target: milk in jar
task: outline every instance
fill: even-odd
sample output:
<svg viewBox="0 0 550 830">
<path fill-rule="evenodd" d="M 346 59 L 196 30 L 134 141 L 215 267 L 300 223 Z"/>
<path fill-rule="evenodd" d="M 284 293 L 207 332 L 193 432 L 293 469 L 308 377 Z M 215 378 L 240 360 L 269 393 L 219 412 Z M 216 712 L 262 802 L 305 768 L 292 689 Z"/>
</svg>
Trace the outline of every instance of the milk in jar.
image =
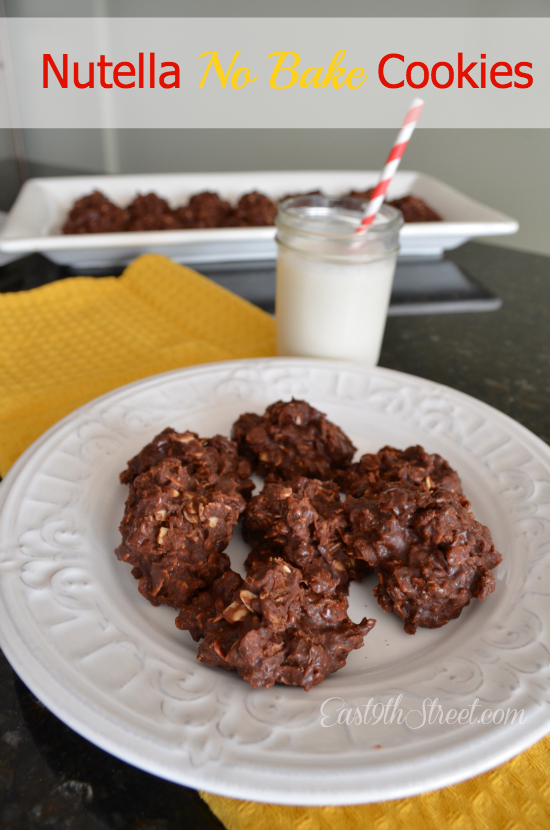
<svg viewBox="0 0 550 830">
<path fill-rule="evenodd" d="M 355 232 L 364 212 L 365 203 L 353 198 L 333 199 L 321 196 L 295 197 L 282 203 L 276 220 L 278 249 L 276 298 L 277 350 L 278 355 L 303 356 L 349 360 L 373 367 L 378 362 L 395 268 L 398 246 L 398 235 L 402 222 L 401 213 L 384 205 L 370 229 L 360 234 Z"/>
</svg>

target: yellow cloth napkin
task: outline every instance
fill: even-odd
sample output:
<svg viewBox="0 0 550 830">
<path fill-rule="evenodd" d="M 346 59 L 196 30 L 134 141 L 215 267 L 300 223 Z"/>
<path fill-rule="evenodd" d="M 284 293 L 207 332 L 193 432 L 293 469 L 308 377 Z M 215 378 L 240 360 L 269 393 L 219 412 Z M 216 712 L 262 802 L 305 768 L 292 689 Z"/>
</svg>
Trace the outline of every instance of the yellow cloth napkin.
<svg viewBox="0 0 550 830">
<path fill-rule="evenodd" d="M 500 767 L 468 781 L 440 790 L 411 798 L 356 806 L 334 807 L 290 807 L 242 801 L 201 793 L 202 797 L 228 830 L 548 830 L 550 826 L 550 735 L 533 747 Z"/>
<path fill-rule="evenodd" d="M 158 255 L 144 255 L 135 261 L 120 278 L 72 278 L 23 293 L 0 295 L 0 474 L 4 474 L 24 449 L 48 427 L 81 404 L 116 387 L 148 375 L 187 365 L 217 360 L 274 355 L 275 329 L 273 320 L 268 315 L 201 276 Z M 437 792 L 398 801 L 351 807 L 300 808 L 257 804 L 201 793 L 203 798 L 229 830 L 444 830 L 550 828 L 550 736 L 502 767 L 464 783 Z"/>
<path fill-rule="evenodd" d="M 275 323 L 269 315 L 202 276 L 159 255 L 151 254 L 137 258 L 119 278 L 74 277 L 25 292 L 0 295 L 0 474 L 4 475 L 23 450 L 56 421 L 86 402 L 121 385 L 154 374 L 188 365 L 221 360 L 274 355 L 275 348 Z"/>
</svg>

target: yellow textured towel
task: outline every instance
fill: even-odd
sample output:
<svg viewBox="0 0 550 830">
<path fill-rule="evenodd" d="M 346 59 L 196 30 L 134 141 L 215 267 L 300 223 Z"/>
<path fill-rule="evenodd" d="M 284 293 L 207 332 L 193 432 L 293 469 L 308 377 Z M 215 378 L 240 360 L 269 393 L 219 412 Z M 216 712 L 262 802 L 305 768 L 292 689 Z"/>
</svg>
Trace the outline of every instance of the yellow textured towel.
<svg viewBox="0 0 550 830">
<path fill-rule="evenodd" d="M 161 256 L 152 254 L 140 257 L 129 266 L 120 278 L 100 278 L 78 277 L 57 282 L 26 292 L 0 295 L 0 475 L 4 474 L 25 448 L 56 421 L 82 404 L 116 387 L 146 376 L 188 365 L 221 360 L 274 355 L 276 326 L 269 315 L 196 273 Z"/>
<path fill-rule="evenodd" d="M 23 450 L 49 426 L 83 403 L 118 386 L 155 373 L 196 363 L 275 354 L 274 321 L 266 314 L 190 270 L 157 255 L 145 255 L 134 262 L 120 278 L 73 278 L 24 293 L 0 295 L 0 471 L 3 475 Z M 233 800 L 203 793 L 204 799 L 229 830 L 423 830 L 464 830 L 483 829 L 550 828 L 550 738 L 546 738 L 527 752 L 494 771 L 441 791 L 399 801 L 351 807 L 304 808 L 271 806 Z"/>
<path fill-rule="evenodd" d="M 356 806 L 338 807 L 287 807 L 234 800 L 205 793 L 200 794 L 228 830 L 548 830 L 550 826 L 550 737 L 546 737 L 529 750 L 493 771 L 445 789 L 407 799 Z"/>
</svg>

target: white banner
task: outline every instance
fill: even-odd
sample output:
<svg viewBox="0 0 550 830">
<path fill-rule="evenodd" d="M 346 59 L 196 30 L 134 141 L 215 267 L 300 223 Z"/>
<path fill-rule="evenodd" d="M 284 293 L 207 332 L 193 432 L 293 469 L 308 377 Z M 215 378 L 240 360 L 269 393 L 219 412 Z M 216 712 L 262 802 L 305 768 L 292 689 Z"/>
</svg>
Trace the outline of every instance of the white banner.
<svg viewBox="0 0 550 830">
<path fill-rule="evenodd" d="M 49 128 L 145 128 L 278 128 L 367 128 L 396 127 L 413 97 L 420 96 L 426 101 L 420 128 L 471 128 L 550 127 L 548 88 L 550 80 L 550 19 L 546 18 L 286 18 L 4 18 L 12 96 L 11 120 L 6 105 L 0 113 L 0 127 Z"/>
</svg>

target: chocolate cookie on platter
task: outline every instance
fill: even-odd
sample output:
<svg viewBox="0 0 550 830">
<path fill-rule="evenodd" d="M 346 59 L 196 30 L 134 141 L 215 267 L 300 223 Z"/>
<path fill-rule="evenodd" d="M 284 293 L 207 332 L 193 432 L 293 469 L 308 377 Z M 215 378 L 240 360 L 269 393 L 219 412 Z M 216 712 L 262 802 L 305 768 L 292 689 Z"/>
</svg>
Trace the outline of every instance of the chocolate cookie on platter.
<svg viewBox="0 0 550 830">
<path fill-rule="evenodd" d="M 128 215 L 126 210 L 119 207 L 112 202 L 100 191 L 95 190 L 90 194 L 81 198 L 75 202 L 68 215 L 62 230 L 63 234 L 111 233 L 127 231 Z"/>
<path fill-rule="evenodd" d="M 148 194 L 138 194 L 127 207 L 128 219 L 128 225 L 127 230 L 132 231 L 165 230 L 174 230 L 182 228 L 174 212 L 169 206 L 166 200 L 152 192 Z"/>
<path fill-rule="evenodd" d="M 435 211 L 423 200 L 418 197 L 409 194 L 403 197 L 392 200 L 385 200 L 387 204 L 401 211 L 403 218 L 406 223 L 422 222 L 435 222 L 442 221 L 442 217 Z M 364 200 L 369 202 L 374 192 L 374 188 L 361 191 L 353 190 L 346 194 L 347 196 Z"/>
<path fill-rule="evenodd" d="M 400 210 L 406 223 L 427 222 L 437 222 L 442 221 L 442 217 L 421 199 L 412 195 L 408 195 L 387 203 Z"/>
<path fill-rule="evenodd" d="M 176 209 L 175 213 L 183 228 L 193 229 L 210 228 L 217 228 L 225 226 L 231 213 L 231 205 L 226 201 L 221 199 L 217 193 L 205 191 L 191 197 L 187 205 Z"/>
<path fill-rule="evenodd" d="M 241 196 L 235 207 L 227 217 L 226 222 L 227 226 L 239 227 L 264 226 L 273 226 L 277 212 L 277 206 L 275 202 L 265 195 L 256 191 Z"/>
<path fill-rule="evenodd" d="M 317 189 L 318 190 L 314 190 L 306 192 L 299 192 L 286 194 L 278 201 L 281 202 L 285 201 L 288 199 L 294 199 L 304 197 L 317 195 L 322 196 L 323 194 L 321 190 Z"/>
</svg>

